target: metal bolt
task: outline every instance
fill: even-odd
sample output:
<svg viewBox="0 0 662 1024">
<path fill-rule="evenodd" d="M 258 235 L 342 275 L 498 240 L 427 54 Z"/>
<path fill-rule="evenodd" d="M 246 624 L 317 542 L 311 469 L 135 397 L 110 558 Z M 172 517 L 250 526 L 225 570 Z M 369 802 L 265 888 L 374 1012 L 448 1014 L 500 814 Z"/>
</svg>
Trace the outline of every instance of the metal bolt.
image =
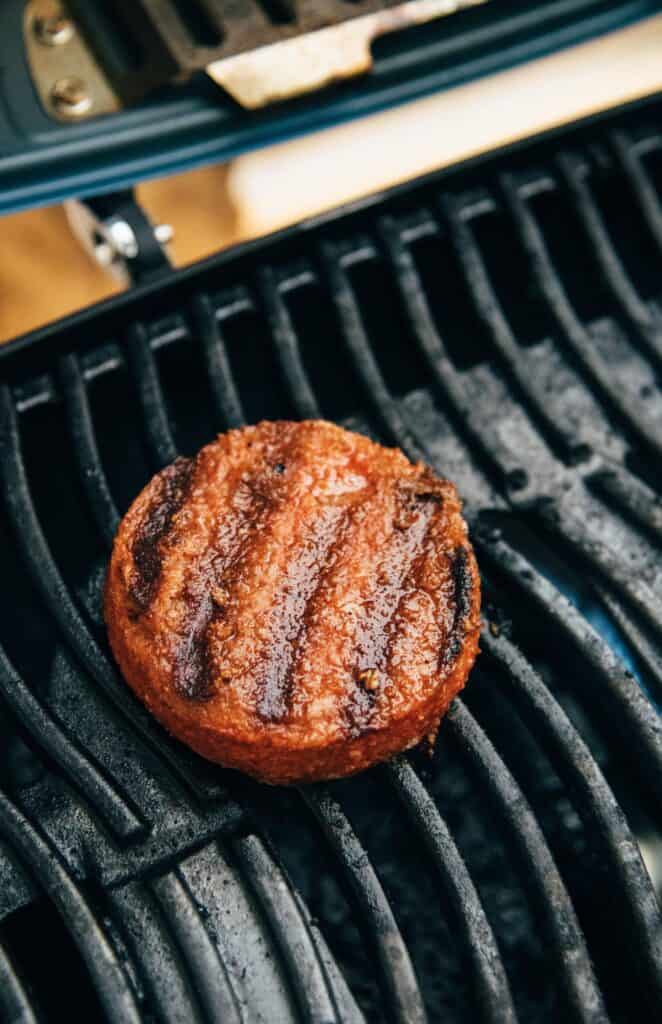
<svg viewBox="0 0 662 1024">
<path fill-rule="evenodd" d="M 60 79 L 53 85 L 51 92 L 51 99 L 58 112 L 66 116 L 75 118 L 83 115 L 90 109 L 92 102 L 85 80 L 74 76 Z"/>
<path fill-rule="evenodd" d="M 64 44 L 72 37 L 74 29 L 73 24 L 63 13 L 44 17 L 38 17 L 34 20 L 33 27 L 35 36 L 40 43 L 46 46 L 58 46 Z"/>
<path fill-rule="evenodd" d="M 174 236 L 174 230 L 171 224 L 164 223 L 162 224 L 158 224 L 154 229 L 154 234 L 156 239 L 161 245 L 165 245 L 171 242 Z"/>
</svg>

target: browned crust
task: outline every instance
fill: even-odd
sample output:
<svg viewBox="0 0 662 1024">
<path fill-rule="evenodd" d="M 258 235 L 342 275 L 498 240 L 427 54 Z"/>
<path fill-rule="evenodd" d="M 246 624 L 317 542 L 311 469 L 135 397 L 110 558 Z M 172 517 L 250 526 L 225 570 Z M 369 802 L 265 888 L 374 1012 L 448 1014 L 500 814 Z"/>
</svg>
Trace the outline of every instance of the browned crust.
<svg viewBox="0 0 662 1024">
<path fill-rule="evenodd" d="M 170 732 L 205 757 L 273 784 L 350 775 L 413 745 L 436 730 L 453 697 L 464 685 L 477 653 L 480 628 L 480 583 L 455 487 L 420 464 L 413 467 L 397 449 L 387 449 L 321 420 L 301 423 L 265 423 L 224 434 L 190 461 L 180 461 L 155 476 L 134 502 L 118 529 L 106 583 L 105 613 L 112 650 L 129 685 Z"/>
</svg>

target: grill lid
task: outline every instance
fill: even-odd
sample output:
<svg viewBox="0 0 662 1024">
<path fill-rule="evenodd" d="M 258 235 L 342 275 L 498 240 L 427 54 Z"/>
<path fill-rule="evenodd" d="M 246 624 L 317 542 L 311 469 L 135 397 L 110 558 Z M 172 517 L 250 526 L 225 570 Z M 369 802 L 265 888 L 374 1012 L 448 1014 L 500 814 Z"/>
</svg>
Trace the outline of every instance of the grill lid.
<svg viewBox="0 0 662 1024">
<path fill-rule="evenodd" d="M 142 180 L 221 160 L 275 141 L 318 129 L 469 81 L 625 27 L 658 12 L 658 0 L 534 0 L 523 6 L 519 0 L 494 0 L 386 37 L 374 46 L 372 73 L 307 98 L 298 98 L 259 113 L 246 112 L 204 74 L 196 74 L 183 86 L 165 86 L 137 105 L 99 117 L 99 110 L 116 110 L 117 98 L 100 75 L 96 95 L 86 95 L 71 78 L 85 78 L 92 58 L 88 55 L 82 73 L 63 72 L 65 80 L 55 91 L 74 118 L 62 123 L 52 119 L 51 87 L 42 82 L 41 97 L 32 80 L 28 50 L 35 51 L 33 62 L 43 70 L 52 60 L 52 48 L 24 39 L 26 0 L 3 0 L 0 13 L 0 212 L 122 189 Z M 200 8 L 218 11 L 215 0 L 148 0 L 130 5 L 88 0 L 71 4 L 82 17 L 89 38 L 94 38 L 101 64 L 126 83 L 127 98 L 146 71 L 132 31 L 123 30 L 120 7 L 137 13 L 145 6 L 186 12 Z M 266 34 L 272 39 L 293 32 L 292 27 L 270 20 L 257 1 L 224 4 L 232 13 L 234 39 L 239 35 L 250 52 Z M 374 7 L 372 0 L 304 0 L 303 7 L 351 19 Z M 186 72 L 208 60 L 192 42 L 186 68 Z M 269 10 L 279 7 L 280 0 L 264 1 Z"/>
<path fill-rule="evenodd" d="M 0 830 L 0 1007 L 12 1020 L 59 1019 L 75 990 L 83 1016 L 116 1020 L 511 1021 L 636 1021 L 662 1010 L 662 933 L 656 895 L 641 854 L 660 885 L 662 744 L 656 703 L 662 691 L 659 457 L 662 418 L 659 277 L 662 242 L 660 105 L 507 159 L 406 187 L 367 206 L 216 257 L 0 349 L 0 465 L 3 499 L 0 532 L 5 598 L 0 626 L 4 750 Z M 484 577 L 486 602 L 482 652 L 466 694 L 444 721 L 433 761 L 417 754 L 343 783 L 292 791 L 268 790 L 202 762 L 166 737 L 119 680 L 106 647 L 99 609 L 103 574 L 118 517 L 151 472 L 230 426 L 264 417 L 325 415 L 421 456 L 459 484 Z"/>
</svg>

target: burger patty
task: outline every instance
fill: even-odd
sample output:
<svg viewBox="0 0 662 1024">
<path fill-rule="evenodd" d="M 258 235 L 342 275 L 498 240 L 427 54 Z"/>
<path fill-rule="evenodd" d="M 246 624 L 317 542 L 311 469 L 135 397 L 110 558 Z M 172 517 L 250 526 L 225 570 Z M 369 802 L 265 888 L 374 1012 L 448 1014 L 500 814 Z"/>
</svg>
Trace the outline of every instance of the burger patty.
<svg viewBox="0 0 662 1024">
<path fill-rule="evenodd" d="M 421 463 L 414 465 L 402 454 L 324 421 L 267 422 L 223 434 L 191 459 L 180 458 L 154 477 L 133 503 L 118 529 L 106 582 L 105 613 L 111 646 L 127 682 L 169 731 L 204 756 L 273 784 L 349 775 L 435 734 L 442 715 L 467 678 L 478 650 L 480 595 L 479 576 L 456 489 Z"/>
</svg>

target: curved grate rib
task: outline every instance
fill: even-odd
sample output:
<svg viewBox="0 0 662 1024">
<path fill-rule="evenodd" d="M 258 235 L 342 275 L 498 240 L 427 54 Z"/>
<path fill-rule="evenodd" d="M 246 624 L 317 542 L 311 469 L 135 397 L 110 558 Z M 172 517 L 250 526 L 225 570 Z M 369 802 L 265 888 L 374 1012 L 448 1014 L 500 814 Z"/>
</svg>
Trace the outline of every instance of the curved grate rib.
<svg viewBox="0 0 662 1024">
<path fill-rule="evenodd" d="M 134 324 L 128 331 L 126 346 L 127 361 L 139 399 L 143 415 L 147 439 L 155 462 L 156 468 L 160 469 L 169 464 L 177 457 L 177 449 L 173 438 L 157 369 L 147 333 L 142 324 Z"/>
<path fill-rule="evenodd" d="M 233 847 L 242 870 L 255 892 L 271 926 L 290 976 L 303 1018 L 313 1024 L 342 1024 L 332 989 L 316 944 L 288 881 L 258 837 L 249 836 L 234 842 Z"/>
<path fill-rule="evenodd" d="M 38 1018 L 30 1002 L 29 998 L 6 953 L 0 944 L 0 1019 L 11 1024 L 37 1024 Z"/>
<path fill-rule="evenodd" d="M 0 790 L 0 834 L 28 866 L 40 886 L 56 906 L 79 951 L 108 1016 L 125 1024 L 140 1024 L 141 1017 L 135 997 L 117 956 L 76 884 L 52 849 L 4 794 Z"/>
<path fill-rule="evenodd" d="M 325 274 L 325 278 L 338 318 L 342 334 L 369 399 L 382 424 L 390 436 L 414 462 L 423 457 L 420 447 L 412 435 L 387 387 L 378 364 L 371 350 L 356 298 L 334 247 L 329 243 L 325 243 L 320 251 Z"/>
<path fill-rule="evenodd" d="M 617 252 L 592 193 L 586 182 L 587 169 L 583 163 L 570 153 L 561 153 L 557 161 L 561 177 L 572 200 L 575 209 L 592 246 L 592 250 L 604 281 L 623 314 L 636 331 L 648 356 L 660 366 L 662 362 L 662 324 L 656 323 L 649 309 L 634 287 Z"/>
<path fill-rule="evenodd" d="M 635 200 L 639 206 L 645 221 L 658 247 L 662 253 L 662 207 L 655 188 L 632 142 L 627 138 L 623 132 L 617 131 L 611 134 L 610 138 L 612 151 L 616 158 L 619 167 L 623 172 L 629 183 Z"/>
<path fill-rule="evenodd" d="M 231 984 L 229 975 L 209 935 L 187 886 L 178 873 L 174 871 L 153 881 L 152 887 L 182 953 L 196 992 L 205 1011 L 208 1020 L 220 1024 L 242 1024 L 244 1018 Z"/>
<path fill-rule="evenodd" d="M 383 216 L 378 221 L 377 230 L 392 271 L 394 283 L 399 292 L 414 335 L 438 383 L 471 431 L 470 408 L 459 375 L 449 357 L 432 317 L 425 290 L 409 247 L 404 244 L 399 226 L 392 216 Z M 481 438 L 476 433 L 475 440 L 481 444 Z"/>
<path fill-rule="evenodd" d="M 607 716 L 611 727 L 619 732 L 628 746 L 635 745 L 638 753 L 636 764 L 643 784 L 654 792 L 658 801 L 662 801 L 662 726 L 659 715 L 610 647 L 572 604 L 520 554 L 497 535 L 490 538 L 489 531 L 478 530 L 475 535 L 475 542 L 481 558 L 488 562 L 521 590 L 525 596 L 577 646 L 595 674 L 595 682 L 599 687 L 600 699 L 592 701 L 592 707 Z M 574 677 L 576 686 L 586 685 L 587 677 L 579 672 Z"/>
<path fill-rule="evenodd" d="M 662 443 L 657 425 L 649 419 L 641 406 L 634 409 L 624 394 L 617 378 L 598 354 L 589 334 L 574 310 L 550 255 L 542 232 L 526 202 L 522 197 L 511 174 L 501 175 L 500 181 L 506 207 L 510 211 L 516 231 L 528 258 L 534 280 L 541 294 L 566 346 L 570 350 L 594 388 L 596 395 L 615 409 L 631 433 L 641 440 L 656 457 L 662 457 Z"/>
<path fill-rule="evenodd" d="M 88 499 L 97 526 L 108 546 L 112 543 L 120 518 L 105 477 L 96 440 L 87 392 L 76 354 L 69 354 L 60 360 L 60 376 L 77 465 L 83 487 Z"/>
<path fill-rule="evenodd" d="M 97 812 L 119 839 L 124 841 L 133 840 L 144 835 L 147 826 L 128 794 L 122 793 L 117 784 L 107 779 L 102 769 L 94 764 L 89 753 L 83 753 L 65 733 L 54 717 L 42 706 L 10 663 L 2 647 L 0 645 L 0 691 L 5 701 L 35 743 L 62 768 L 72 784 L 88 799 Z"/>
<path fill-rule="evenodd" d="M 619 465 L 612 463 L 603 467 L 588 477 L 587 482 L 591 489 L 610 500 L 623 512 L 647 531 L 652 538 L 662 546 L 662 502 L 657 494 L 643 482 Z"/>
<path fill-rule="evenodd" d="M 384 990 L 395 1020 L 407 1024 L 425 1024 L 427 1018 L 422 997 L 408 952 L 381 884 L 364 849 L 341 808 L 329 795 L 323 787 L 304 787 L 300 791 L 306 803 L 315 816 L 334 854 L 353 893 L 375 948 L 381 969 Z"/>
<path fill-rule="evenodd" d="M 445 822 L 442 818 L 433 799 L 410 764 L 405 759 L 397 759 L 386 766 L 385 772 L 433 860 L 438 875 L 456 913 L 456 925 L 463 938 L 467 956 L 471 964 L 477 1003 L 483 1019 L 491 1024 L 515 1024 L 516 1016 L 505 971 L 493 933 L 470 875 Z"/>
<path fill-rule="evenodd" d="M 615 550 L 587 531 L 584 518 L 576 500 L 570 508 L 567 499 L 546 501 L 537 508 L 537 514 L 546 527 L 551 530 L 561 544 L 569 546 L 602 577 L 624 596 L 657 637 L 662 638 L 662 603 L 644 579 L 633 573 L 622 551 Z"/>
<path fill-rule="evenodd" d="M 225 341 L 222 335 L 212 302 L 207 294 L 199 294 L 192 300 L 191 315 L 194 333 L 201 340 L 207 373 L 215 406 L 224 430 L 239 427 L 245 423 L 245 416 L 228 357 Z"/>
<path fill-rule="evenodd" d="M 302 419 L 315 419 L 321 417 L 321 412 L 302 360 L 298 338 L 291 317 L 279 288 L 272 268 L 266 267 L 259 272 L 258 278 L 259 290 L 269 324 L 271 335 L 282 371 L 298 415 Z"/>
<path fill-rule="evenodd" d="M 653 645 L 647 636 L 633 620 L 621 603 L 613 594 L 604 587 L 596 586 L 596 592 L 618 626 L 640 659 L 650 679 L 654 686 L 658 703 L 662 702 L 662 652 Z"/>
<path fill-rule="evenodd" d="M 578 441 L 575 428 L 553 416 L 541 401 L 539 393 L 522 357 L 522 352 L 493 287 L 479 247 L 470 226 L 462 215 L 461 209 L 451 196 L 443 196 L 440 202 L 457 258 L 462 269 L 478 316 L 489 332 L 496 352 L 523 396 L 534 417 L 555 446 L 570 459 L 586 455 L 586 443 Z"/>
<path fill-rule="evenodd" d="M 505 636 L 495 638 L 485 629 L 481 638 L 482 650 L 501 668 L 509 689 L 532 729 L 550 752 L 554 763 L 565 778 L 594 834 L 601 837 L 612 868 L 611 878 L 616 882 L 612 889 L 613 898 L 622 902 L 625 919 L 629 922 L 631 942 L 637 951 L 636 964 L 655 1001 L 662 1005 L 662 919 L 653 888 L 645 868 L 637 845 L 630 832 L 622 812 L 593 757 L 560 706 L 518 649 Z"/>
<path fill-rule="evenodd" d="M 97 644 L 72 599 L 55 563 L 39 523 L 30 492 L 21 453 L 16 415 L 8 387 L 4 385 L 0 390 L 0 469 L 9 516 L 24 560 L 34 583 L 70 646 L 89 673 L 129 723 L 168 765 L 175 776 L 193 793 L 213 797 L 221 792 L 220 786 L 214 782 L 205 783 L 193 758 L 171 746 L 165 735 L 160 734 L 148 712 L 141 707 L 118 678 L 112 666 Z"/>
<path fill-rule="evenodd" d="M 447 728 L 458 742 L 466 758 L 494 798 L 512 841 L 513 848 L 519 855 L 538 910 L 540 921 L 559 971 L 562 995 L 574 1017 L 585 1024 L 603 1024 L 607 1018 L 586 945 L 570 899 L 535 816 L 516 782 L 486 735 L 460 699 L 456 699 L 446 717 Z"/>
<path fill-rule="evenodd" d="M 410 250 L 404 243 L 399 230 L 393 218 L 385 217 L 380 219 L 379 230 L 393 274 L 394 284 L 400 296 L 404 312 L 412 331 L 413 336 L 429 366 L 435 381 L 443 393 L 475 450 L 487 462 L 492 475 L 503 480 L 508 474 L 519 467 L 501 444 L 495 431 L 488 436 L 475 427 L 471 401 L 467 395 L 460 375 L 451 362 L 431 313 L 425 290 Z"/>
<path fill-rule="evenodd" d="M 174 940 L 147 885 L 141 882 L 134 881 L 108 892 L 107 898 L 115 927 L 127 954 L 140 991 L 144 1024 L 155 1020 L 162 1024 L 204 1024 L 204 1015 L 191 983 L 182 965 Z"/>
</svg>

